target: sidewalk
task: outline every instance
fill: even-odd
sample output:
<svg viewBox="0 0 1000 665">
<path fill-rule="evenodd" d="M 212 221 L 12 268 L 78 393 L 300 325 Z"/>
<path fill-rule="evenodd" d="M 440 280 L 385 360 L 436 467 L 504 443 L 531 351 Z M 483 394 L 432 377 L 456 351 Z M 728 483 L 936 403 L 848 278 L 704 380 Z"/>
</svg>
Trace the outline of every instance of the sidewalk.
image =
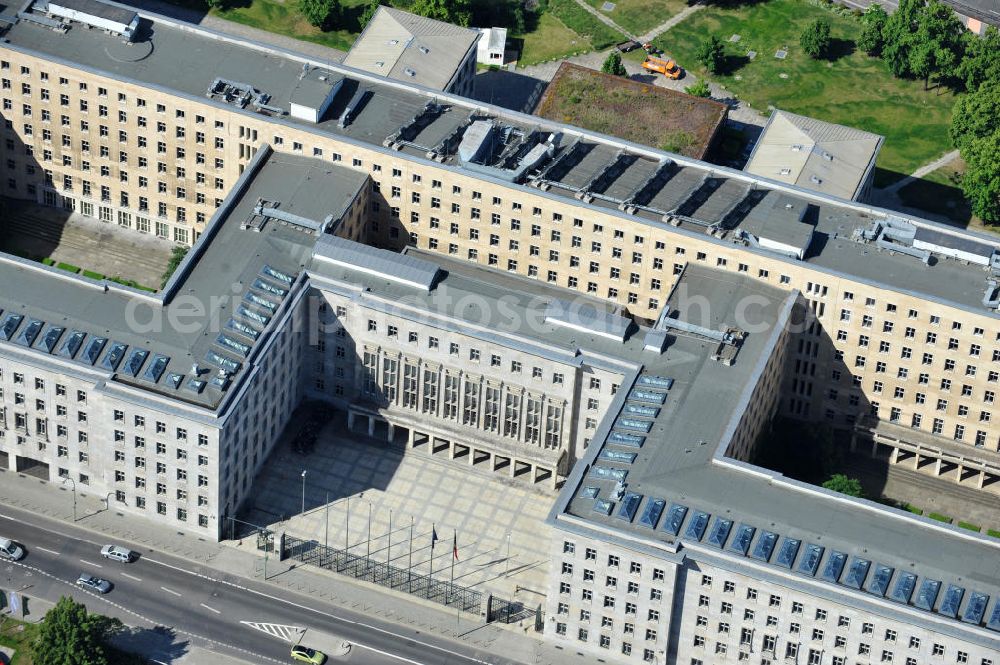
<svg viewBox="0 0 1000 665">
<path fill-rule="evenodd" d="M 364 612 L 403 627 L 423 631 L 518 661 L 538 665 L 563 665 L 589 662 L 587 658 L 542 642 L 533 629 L 533 619 L 509 626 L 487 625 L 469 615 L 456 616 L 455 612 L 405 594 L 395 593 L 322 570 L 278 563 L 271 559 L 268 563 L 268 584 L 317 599 L 335 607 L 340 606 Z M 193 571 L 229 582 L 236 582 L 238 577 L 261 579 L 261 558 L 248 540 L 240 543 L 215 543 L 199 537 L 164 528 L 158 524 L 104 508 L 103 496 L 81 494 L 77 497 L 79 521 L 75 525 L 112 540 L 126 541 L 188 559 Z M 72 522 L 73 498 L 69 490 L 54 484 L 7 470 L 0 470 L 0 503 L 18 507 L 46 517 Z M 517 599 L 530 606 L 543 602 L 544 598 L 531 596 Z"/>
</svg>

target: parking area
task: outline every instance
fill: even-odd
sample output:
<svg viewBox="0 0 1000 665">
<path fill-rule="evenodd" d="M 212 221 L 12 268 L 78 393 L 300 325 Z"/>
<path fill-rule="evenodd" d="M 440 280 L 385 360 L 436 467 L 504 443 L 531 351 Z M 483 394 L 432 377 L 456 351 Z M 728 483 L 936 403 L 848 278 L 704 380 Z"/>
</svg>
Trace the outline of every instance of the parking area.
<svg viewBox="0 0 1000 665">
<path fill-rule="evenodd" d="M 276 449 L 255 482 L 253 506 L 245 519 L 272 529 L 384 561 L 425 574 L 432 571 L 441 580 L 451 579 L 453 559 L 455 583 L 521 600 L 527 604 L 542 601 L 548 572 L 547 545 L 550 533 L 543 523 L 555 497 L 520 481 L 471 468 L 459 461 L 452 461 L 419 449 L 404 454 L 404 446 L 347 432 L 346 419 L 340 414 L 322 429 L 310 453 L 302 454 L 289 442 Z M 432 557 L 431 541 L 434 531 L 437 535 Z M 456 540 L 458 557 L 454 558 Z"/>
</svg>

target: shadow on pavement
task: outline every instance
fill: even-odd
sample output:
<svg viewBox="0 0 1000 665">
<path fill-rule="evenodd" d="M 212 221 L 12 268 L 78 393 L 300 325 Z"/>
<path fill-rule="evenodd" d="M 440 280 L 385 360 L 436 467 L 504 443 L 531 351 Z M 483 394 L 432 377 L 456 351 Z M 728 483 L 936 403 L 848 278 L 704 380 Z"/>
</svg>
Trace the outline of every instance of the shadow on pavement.
<svg viewBox="0 0 1000 665">
<path fill-rule="evenodd" d="M 185 637 L 179 637 L 173 629 L 163 626 L 156 626 L 152 628 L 127 628 L 116 634 L 111 640 L 114 646 L 125 651 L 141 654 L 146 657 L 165 664 L 176 663 L 188 653 L 190 646 L 190 641 Z"/>
</svg>

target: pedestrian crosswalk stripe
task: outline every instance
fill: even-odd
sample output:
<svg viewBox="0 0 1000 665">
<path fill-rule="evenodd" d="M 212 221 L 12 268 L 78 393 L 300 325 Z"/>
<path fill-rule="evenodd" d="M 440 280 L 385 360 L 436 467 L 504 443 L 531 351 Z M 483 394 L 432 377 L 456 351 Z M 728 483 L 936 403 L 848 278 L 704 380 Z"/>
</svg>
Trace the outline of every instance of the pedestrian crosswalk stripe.
<svg viewBox="0 0 1000 665">
<path fill-rule="evenodd" d="M 259 631 L 266 633 L 283 641 L 293 644 L 297 644 L 306 630 L 300 627 L 289 625 L 261 622 L 241 621 L 240 623 Z"/>
</svg>

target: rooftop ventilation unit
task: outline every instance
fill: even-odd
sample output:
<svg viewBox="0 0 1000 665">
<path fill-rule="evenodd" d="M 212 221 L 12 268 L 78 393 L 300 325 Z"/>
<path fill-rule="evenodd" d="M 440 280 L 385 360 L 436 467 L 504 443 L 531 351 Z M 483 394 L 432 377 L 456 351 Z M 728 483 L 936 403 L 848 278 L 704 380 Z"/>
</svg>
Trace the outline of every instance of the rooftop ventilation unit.
<svg viewBox="0 0 1000 665">
<path fill-rule="evenodd" d="M 244 230 L 249 229 L 261 232 L 268 221 L 275 220 L 285 224 L 289 224 L 309 232 L 319 234 L 324 232 L 332 221 L 332 215 L 328 215 L 325 219 L 319 222 L 278 208 L 279 203 L 259 199 L 250 214 L 240 227 Z"/>
<path fill-rule="evenodd" d="M 996 310 L 1000 310 L 1000 283 L 992 279 L 987 281 L 987 285 L 982 302 L 983 306 L 989 309 Z"/>
<path fill-rule="evenodd" d="M 671 311 L 669 306 L 664 306 L 654 325 L 646 337 L 644 345 L 645 350 L 657 352 L 662 352 L 666 343 L 666 334 L 671 331 L 708 339 L 719 343 L 711 358 L 729 366 L 734 362 L 745 335 L 743 331 L 736 328 L 729 328 L 725 330 L 715 330 L 677 319 L 668 318 Z"/>
<path fill-rule="evenodd" d="M 407 76 L 414 77 L 416 74 L 415 70 L 411 68 L 407 68 L 403 71 Z"/>
<path fill-rule="evenodd" d="M 338 121 L 338 128 L 344 129 L 351 124 L 359 111 L 366 103 L 372 94 L 370 90 L 366 89 L 358 89 L 355 93 L 343 111 Z"/>
<path fill-rule="evenodd" d="M 429 52 L 429 48 L 425 46 L 419 46 L 419 51 L 424 54 L 428 54 Z"/>
<path fill-rule="evenodd" d="M 73 21 L 123 37 L 130 42 L 134 39 L 139 21 L 139 16 L 135 11 L 110 5 L 94 0 L 50 0 L 44 10 L 51 16 Z M 22 12 L 25 16 L 18 15 L 21 19 L 31 16 L 26 9 Z"/>
<path fill-rule="evenodd" d="M 284 115 L 285 111 L 279 107 L 269 106 L 270 95 L 256 89 L 249 84 L 221 78 L 215 78 L 206 93 L 209 98 L 245 109 L 248 105 L 258 112 L 264 112 L 276 115 Z"/>
</svg>

